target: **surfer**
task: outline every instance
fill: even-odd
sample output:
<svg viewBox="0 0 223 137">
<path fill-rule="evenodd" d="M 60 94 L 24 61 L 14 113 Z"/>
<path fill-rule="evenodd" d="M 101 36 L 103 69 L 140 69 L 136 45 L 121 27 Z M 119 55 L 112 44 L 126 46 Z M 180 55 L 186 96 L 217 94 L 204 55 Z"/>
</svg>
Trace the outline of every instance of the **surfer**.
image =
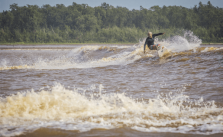
<svg viewBox="0 0 223 137">
<path fill-rule="evenodd" d="M 157 50 L 159 45 L 161 44 L 156 44 L 155 46 L 154 41 L 155 36 L 157 36 L 165 34 L 165 33 L 152 34 L 152 32 L 148 32 L 148 36 L 145 42 L 144 47 L 144 54 L 145 52 L 146 44 L 150 50 Z"/>
</svg>

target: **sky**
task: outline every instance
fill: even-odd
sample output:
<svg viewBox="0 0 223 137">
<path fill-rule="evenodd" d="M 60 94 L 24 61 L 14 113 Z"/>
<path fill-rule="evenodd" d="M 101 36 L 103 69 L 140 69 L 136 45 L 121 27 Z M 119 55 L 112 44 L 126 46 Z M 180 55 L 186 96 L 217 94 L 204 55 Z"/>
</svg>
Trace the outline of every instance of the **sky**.
<svg viewBox="0 0 223 137">
<path fill-rule="evenodd" d="M 198 5 L 200 1 L 204 4 L 208 4 L 206 3 L 209 1 L 211 2 L 213 6 L 223 8 L 223 0 L 5 0 L 0 0 L 0 12 L 3 12 L 3 10 L 9 10 L 11 4 L 16 3 L 19 5 L 17 6 L 26 6 L 27 4 L 32 5 L 37 5 L 40 7 L 43 5 L 48 4 L 52 6 L 54 6 L 57 4 L 63 4 L 66 6 L 72 5 L 73 2 L 76 2 L 78 4 L 88 4 L 88 6 L 94 7 L 99 6 L 104 2 L 115 7 L 118 6 L 125 7 L 129 9 L 130 10 L 134 9 L 139 10 L 141 6 L 148 9 L 151 7 L 155 5 L 157 5 L 161 7 L 166 6 L 182 6 L 188 8 L 192 8 L 196 5 Z"/>
</svg>

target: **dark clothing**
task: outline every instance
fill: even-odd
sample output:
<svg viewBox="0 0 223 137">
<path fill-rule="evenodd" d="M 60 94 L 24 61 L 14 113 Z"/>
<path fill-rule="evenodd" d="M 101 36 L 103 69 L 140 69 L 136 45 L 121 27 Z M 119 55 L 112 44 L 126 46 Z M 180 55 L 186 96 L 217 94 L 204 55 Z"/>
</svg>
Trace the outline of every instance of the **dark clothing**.
<svg viewBox="0 0 223 137">
<path fill-rule="evenodd" d="M 145 50 L 145 46 L 147 45 L 149 49 L 151 45 L 154 45 L 154 40 L 155 36 L 158 36 L 164 34 L 162 33 L 157 33 L 159 34 L 154 34 L 153 33 L 152 38 L 147 37 L 147 38 L 144 45 L 144 52 Z"/>
</svg>

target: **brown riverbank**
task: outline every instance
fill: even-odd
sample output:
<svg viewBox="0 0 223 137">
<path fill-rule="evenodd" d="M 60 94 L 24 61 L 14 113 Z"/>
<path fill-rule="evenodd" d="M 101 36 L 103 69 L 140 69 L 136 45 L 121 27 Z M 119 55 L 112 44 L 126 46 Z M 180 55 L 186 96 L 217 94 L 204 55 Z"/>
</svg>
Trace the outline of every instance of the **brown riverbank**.
<svg viewBox="0 0 223 137">
<path fill-rule="evenodd" d="M 0 45 L 5 45 L 16 46 L 20 45 L 18 46 L 22 45 L 20 46 L 32 46 L 47 45 L 65 45 L 69 46 L 76 45 L 74 46 L 79 45 L 134 45 L 139 43 L 27 43 L 21 42 L 17 42 L 15 43 L 0 43 Z M 223 43 L 203 43 L 200 45 L 223 45 Z"/>
<path fill-rule="evenodd" d="M 21 42 L 23 43 L 0 43 L 0 45 L 5 45 L 16 46 L 20 45 L 25 46 L 29 45 L 27 46 L 45 45 L 67 45 L 69 46 L 76 45 L 74 46 L 79 45 L 133 45 L 138 43 L 25 43 Z"/>
</svg>

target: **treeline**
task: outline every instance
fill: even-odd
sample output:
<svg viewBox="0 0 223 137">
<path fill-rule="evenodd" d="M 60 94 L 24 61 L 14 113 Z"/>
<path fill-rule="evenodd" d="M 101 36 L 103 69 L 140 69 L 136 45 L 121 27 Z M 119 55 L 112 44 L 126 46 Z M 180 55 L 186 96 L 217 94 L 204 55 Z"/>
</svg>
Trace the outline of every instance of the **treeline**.
<svg viewBox="0 0 223 137">
<path fill-rule="evenodd" d="M 191 30 L 204 42 L 223 42 L 223 8 L 215 7 L 209 2 L 206 4 L 199 3 L 199 5 L 192 8 L 187 8 L 180 6 L 165 6 L 161 7 L 157 6 L 149 7 L 143 8 L 145 7 L 140 6 L 140 10 L 130 10 L 124 7 L 114 7 L 106 3 L 104 3 L 97 7 L 91 7 L 86 4 L 78 4 L 74 2 L 73 4 L 67 7 L 62 4 L 57 4 L 56 6 L 44 5 L 41 8 L 36 5 L 29 5 L 20 7 L 16 4 L 10 5 L 10 10 L 0 13 L 0 43 L 9 42 L 24 42 L 28 43 L 32 42 L 41 43 L 52 43 L 56 42 L 75 43 L 104 42 L 112 43 L 121 42 L 138 42 L 139 39 L 147 36 L 148 29 L 153 32 L 166 32 L 167 35 L 163 35 L 162 37 L 169 37 L 179 30 Z"/>
</svg>

